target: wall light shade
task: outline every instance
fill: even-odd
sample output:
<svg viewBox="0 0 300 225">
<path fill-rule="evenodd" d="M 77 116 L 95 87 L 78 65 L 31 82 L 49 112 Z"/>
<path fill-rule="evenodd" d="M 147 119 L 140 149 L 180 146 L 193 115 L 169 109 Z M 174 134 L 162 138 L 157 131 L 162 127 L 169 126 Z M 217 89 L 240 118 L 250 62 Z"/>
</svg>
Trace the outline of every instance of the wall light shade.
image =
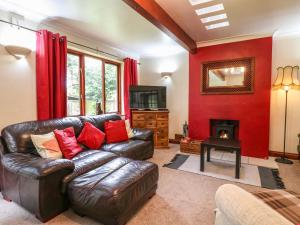
<svg viewBox="0 0 300 225">
<path fill-rule="evenodd" d="M 170 72 L 161 72 L 161 77 L 166 79 L 171 77 L 172 75 L 172 73 Z"/>
<path fill-rule="evenodd" d="M 15 58 L 19 59 L 24 58 L 31 53 L 31 49 L 23 47 L 12 45 L 9 45 L 5 46 L 6 51 L 10 54 L 14 56 Z"/>
<path fill-rule="evenodd" d="M 283 67 L 278 67 L 277 70 L 277 76 L 275 81 L 273 85 L 276 88 L 281 88 L 285 89 L 294 88 L 300 88 L 300 87 L 299 66 L 287 66 Z"/>
</svg>

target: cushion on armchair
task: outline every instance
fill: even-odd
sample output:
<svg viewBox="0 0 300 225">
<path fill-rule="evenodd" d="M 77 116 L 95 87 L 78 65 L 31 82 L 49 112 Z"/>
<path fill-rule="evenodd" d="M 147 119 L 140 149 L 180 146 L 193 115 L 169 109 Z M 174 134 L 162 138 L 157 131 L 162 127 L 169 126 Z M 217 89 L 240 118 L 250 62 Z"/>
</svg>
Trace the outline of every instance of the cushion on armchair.
<svg viewBox="0 0 300 225">
<path fill-rule="evenodd" d="M 216 214 L 215 225 L 225 225 L 229 224 L 240 225 L 276 225 L 293 225 L 293 224 L 277 212 L 267 205 L 258 199 L 250 193 L 239 187 L 235 185 L 229 184 L 225 184 L 218 188 L 215 197 L 217 207 Z"/>
</svg>

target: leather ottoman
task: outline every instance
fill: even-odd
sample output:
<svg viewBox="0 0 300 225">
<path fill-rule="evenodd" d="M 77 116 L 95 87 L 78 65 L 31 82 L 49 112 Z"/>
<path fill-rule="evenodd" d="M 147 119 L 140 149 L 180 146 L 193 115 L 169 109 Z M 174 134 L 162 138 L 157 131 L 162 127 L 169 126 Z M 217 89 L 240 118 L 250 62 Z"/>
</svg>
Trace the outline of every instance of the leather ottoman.
<svg viewBox="0 0 300 225">
<path fill-rule="evenodd" d="M 150 162 L 142 161 L 137 161 L 122 157 L 114 159 L 99 167 L 75 178 L 68 185 L 68 194 L 71 206 L 75 212 L 82 216 L 88 216 L 97 220 L 106 225 L 124 225 L 136 211 L 150 198 L 155 194 L 157 188 L 158 174 L 158 166 Z"/>
</svg>

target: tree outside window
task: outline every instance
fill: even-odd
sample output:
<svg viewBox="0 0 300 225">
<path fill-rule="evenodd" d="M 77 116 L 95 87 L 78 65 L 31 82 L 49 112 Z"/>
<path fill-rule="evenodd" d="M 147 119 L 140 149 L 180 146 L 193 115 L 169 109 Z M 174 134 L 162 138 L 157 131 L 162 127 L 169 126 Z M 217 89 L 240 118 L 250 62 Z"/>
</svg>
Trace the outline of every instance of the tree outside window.
<svg viewBox="0 0 300 225">
<path fill-rule="evenodd" d="M 120 91 L 119 84 L 119 70 L 120 64 L 112 62 L 99 58 L 86 55 L 82 53 L 77 53 L 69 52 L 67 59 L 67 112 L 69 116 L 84 115 L 97 115 L 97 106 L 101 105 L 101 110 L 105 113 L 119 112 L 119 95 Z M 81 102 L 81 96 L 83 97 Z"/>
</svg>

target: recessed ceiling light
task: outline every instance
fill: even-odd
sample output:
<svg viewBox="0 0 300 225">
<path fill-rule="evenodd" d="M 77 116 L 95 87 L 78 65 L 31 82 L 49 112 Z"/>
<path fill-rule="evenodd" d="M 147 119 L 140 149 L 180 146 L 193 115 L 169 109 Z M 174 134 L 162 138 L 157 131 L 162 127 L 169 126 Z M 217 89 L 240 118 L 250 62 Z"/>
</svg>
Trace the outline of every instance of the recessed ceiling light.
<svg viewBox="0 0 300 225">
<path fill-rule="evenodd" d="M 222 14 L 221 14 L 213 16 L 202 18 L 201 17 L 201 22 L 203 23 L 207 23 L 219 20 L 226 19 L 227 17 L 226 13 Z"/>
<path fill-rule="evenodd" d="M 190 4 L 194 6 L 195 5 L 209 2 L 214 1 L 212 0 L 189 0 Z"/>
<path fill-rule="evenodd" d="M 198 15 L 202 15 L 218 11 L 224 10 L 224 8 L 223 4 L 215 4 L 217 5 L 213 5 L 208 7 L 202 8 L 195 10 L 197 14 Z"/>
<path fill-rule="evenodd" d="M 206 26 L 205 26 L 207 30 L 214 29 L 222 27 L 229 26 L 230 25 L 228 21 L 223 22 L 214 24 L 213 24 Z"/>
</svg>

